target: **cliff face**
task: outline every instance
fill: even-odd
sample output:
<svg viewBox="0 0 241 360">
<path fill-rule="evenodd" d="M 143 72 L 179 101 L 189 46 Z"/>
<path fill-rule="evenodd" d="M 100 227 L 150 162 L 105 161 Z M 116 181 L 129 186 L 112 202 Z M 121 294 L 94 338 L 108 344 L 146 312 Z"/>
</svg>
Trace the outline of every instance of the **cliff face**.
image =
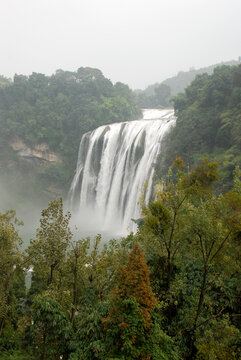
<svg viewBox="0 0 241 360">
<path fill-rule="evenodd" d="M 15 151 L 16 151 L 17 155 L 20 159 L 30 160 L 39 160 L 39 164 L 43 165 L 45 162 L 50 163 L 62 162 L 60 155 L 50 151 L 49 148 L 48 144 L 45 143 L 37 144 L 30 148 L 20 139 L 9 142 L 9 146 Z"/>
<path fill-rule="evenodd" d="M 114 85 L 110 80 L 104 77 L 100 70 L 80 67 L 76 72 L 57 70 L 55 74 L 48 76 L 35 72 L 28 76 L 15 74 L 13 81 L 0 77 L 0 180 L 6 183 L 11 193 L 16 193 L 21 198 L 37 197 L 41 198 L 43 193 L 53 193 L 52 189 L 56 189 L 56 193 L 65 197 L 67 193 L 73 177 L 80 140 L 83 134 L 96 128 L 101 125 L 138 118 L 140 111 L 135 102 L 134 95 L 127 85 L 118 82 Z"/>
<path fill-rule="evenodd" d="M 59 196 L 64 196 L 64 185 L 60 184 L 57 185 L 57 181 L 59 177 L 59 171 L 64 171 L 64 161 L 60 154 L 52 151 L 47 143 L 40 143 L 29 146 L 20 138 L 14 138 L 7 142 L 3 148 L 5 149 L 5 153 L 1 153 L 0 170 L 0 180 L 4 185 L 8 193 L 10 193 L 21 201 L 24 201 L 28 199 L 35 199 L 48 201 Z M 14 208 L 16 207 L 14 203 Z"/>
</svg>

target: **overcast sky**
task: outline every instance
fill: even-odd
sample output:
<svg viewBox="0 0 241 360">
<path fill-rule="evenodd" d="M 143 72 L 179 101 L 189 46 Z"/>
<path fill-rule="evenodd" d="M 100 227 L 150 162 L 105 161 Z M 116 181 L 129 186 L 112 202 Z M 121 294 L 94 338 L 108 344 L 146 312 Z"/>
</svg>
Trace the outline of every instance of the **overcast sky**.
<svg viewBox="0 0 241 360">
<path fill-rule="evenodd" d="M 241 0 L 0 0 L 0 11 L 1 15 L 0 26 L 0 74 L 13 78 L 14 73 L 29 74 L 33 72 L 40 72 L 50 75 L 57 69 L 70 70 L 74 71 L 83 66 L 99 68 L 103 74 L 114 82 L 119 81 L 126 83 L 133 88 L 143 88 L 150 84 L 161 81 L 168 77 L 175 75 L 179 70 L 187 70 L 191 67 L 199 68 L 220 62 L 236 59 L 241 55 Z"/>
</svg>

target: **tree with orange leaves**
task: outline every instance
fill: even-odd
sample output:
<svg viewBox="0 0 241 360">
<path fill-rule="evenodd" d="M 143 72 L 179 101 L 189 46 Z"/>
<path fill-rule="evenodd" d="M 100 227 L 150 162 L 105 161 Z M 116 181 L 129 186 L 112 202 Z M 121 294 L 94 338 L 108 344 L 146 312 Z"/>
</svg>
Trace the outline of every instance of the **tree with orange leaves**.
<svg viewBox="0 0 241 360">
<path fill-rule="evenodd" d="M 150 284 L 150 272 L 144 258 L 144 255 L 139 245 L 136 243 L 130 253 L 127 265 L 120 268 L 119 271 L 118 285 L 117 286 L 113 293 L 114 302 L 118 301 L 124 298 L 129 298 L 135 301 L 140 305 L 141 315 L 144 321 L 144 327 L 149 328 L 150 326 L 151 312 L 157 304 L 157 300 L 154 295 L 151 289 Z"/>
<path fill-rule="evenodd" d="M 154 310 L 158 303 L 151 289 L 150 282 L 150 272 L 144 258 L 144 255 L 139 245 L 136 243 L 131 251 L 126 265 L 119 268 L 119 272 L 116 287 L 112 292 L 110 313 L 107 318 L 103 320 L 106 332 L 107 346 L 108 351 L 107 359 L 123 359 L 128 360 L 139 359 L 143 360 L 160 359 L 176 359 L 176 356 L 169 357 L 170 350 L 169 345 L 171 340 L 152 321 L 151 313 Z M 167 353 L 164 352 L 168 348 Z"/>
</svg>

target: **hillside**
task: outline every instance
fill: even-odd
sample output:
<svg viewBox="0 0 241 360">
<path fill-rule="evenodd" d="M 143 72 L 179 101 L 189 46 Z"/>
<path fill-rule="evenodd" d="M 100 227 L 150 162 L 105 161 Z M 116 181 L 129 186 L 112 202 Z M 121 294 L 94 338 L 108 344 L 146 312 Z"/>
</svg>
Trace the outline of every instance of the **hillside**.
<svg viewBox="0 0 241 360">
<path fill-rule="evenodd" d="M 223 177 L 222 190 L 226 190 L 231 187 L 232 175 L 233 171 L 237 165 L 241 166 L 241 69 L 241 65 L 236 66 L 222 66 L 215 68 L 212 75 L 204 74 L 198 75 L 194 81 L 186 88 L 185 93 L 181 94 L 174 98 L 174 107 L 177 118 L 176 126 L 171 132 L 167 139 L 166 160 L 166 169 L 175 157 L 181 156 L 187 164 L 191 167 L 199 162 L 202 158 L 206 156 L 220 164 L 221 177 Z"/>
<path fill-rule="evenodd" d="M 176 96 L 179 92 L 180 93 L 184 92 L 186 87 L 190 85 L 197 75 L 205 74 L 211 75 L 216 67 L 224 65 L 231 66 L 238 65 L 238 61 L 232 60 L 233 61 L 224 62 L 205 67 L 198 69 L 191 68 L 189 71 L 179 71 L 177 75 L 169 78 L 160 83 L 156 83 L 149 86 L 144 90 L 136 90 L 136 100 L 139 106 L 146 108 L 158 107 L 162 106 L 166 106 L 170 105 L 169 101 L 172 96 Z"/>
<path fill-rule="evenodd" d="M 233 61 L 223 62 L 206 67 L 205 67 L 198 69 L 192 68 L 188 71 L 179 71 L 177 75 L 167 79 L 161 83 L 168 85 L 170 87 L 171 95 L 176 95 L 179 93 L 184 92 L 186 87 L 194 80 L 197 75 L 200 75 L 206 73 L 210 75 L 213 73 L 215 68 L 222 65 L 231 66 L 238 65 L 238 61 L 232 60 Z"/>
<path fill-rule="evenodd" d="M 13 81 L 0 76 L 0 154 L 1 182 L 7 185 L 10 192 L 18 193 L 20 201 L 26 197 L 36 197 L 43 196 L 49 199 L 59 194 L 63 195 L 67 191 L 75 169 L 80 139 L 83 134 L 103 124 L 129 120 L 140 116 L 140 111 L 135 103 L 132 91 L 125 85 L 121 83 L 112 84 L 110 80 L 104 77 L 100 70 L 89 68 L 80 68 L 75 72 L 57 70 L 53 76 L 47 76 L 43 74 L 34 73 L 29 76 L 15 75 Z"/>
</svg>

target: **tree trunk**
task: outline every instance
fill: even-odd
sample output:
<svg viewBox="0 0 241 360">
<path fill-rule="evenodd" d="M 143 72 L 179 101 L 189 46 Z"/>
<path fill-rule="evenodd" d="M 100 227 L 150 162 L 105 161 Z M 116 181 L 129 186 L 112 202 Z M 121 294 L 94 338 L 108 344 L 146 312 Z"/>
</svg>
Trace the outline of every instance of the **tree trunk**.
<svg viewBox="0 0 241 360">
<path fill-rule="evenodd" d="M 78 276 L 77 261 L 77 257 L 75 263 L 74 275 L 73 292 L 73 304 L 71 318 L 71 323 L 73 326 L 75 314 L 77 309 L 77 280 Z"/>
<path fill-rule="evenodd" d="M 0 337 L 1 339 L 1 335 L 3 330 L 4 322 L 4 318 L 1 318 L 0 323 Z"/>
<path fill-rule="evenodd" d="M 46 330 L 44 327 L 43 340 L 43 349 L 41 357 L 41 360 L 45 360 L 46 356 Z"/>
<path fill-rule="evenodd" d="M 8 303 L 9 288 L 10 284 L 10 280 L 11 274 L 8 274 L 6 278 L 5 284 L 4 289 L 5 287 L 5 296 L 4 296 L 6 300 L 6 303 Z M 0 337 L 1 337 L 4 325 L 5 319 L 3 318 L 1 318 L 0 323 Z"/>
<path fill-rule="evenodd" d="M 170 250 L 168 250 L 167 265 L 167 290 L 168 292 L 170 288 L 171 278 L 171 257 Z"/>
<path fill-rule="evenodd" d="M 50 277 L 49 278 L 48 285 L 52 285 L 51 284 L 53 280 L 53 276 L 55 265 L 56 264 L 51 264 L 50 269 Z"/>
<path fill-rule="evenodd" d="M 201 313 L 204 300 L 204 295 L 205 295 L 207 279 L 208 269 L 206 265 L 205 264 L 203 272 L 203 276 L 200 293 L 198 305 L 195 318 L 193 327 L 191 333 L 190 331 L 191 336 L 190 341 L 190 352 L 188 357 L 187 360 L 191 360 L 194 359 L 196 354 L 197 350 L 194 344 L 195 344 L 196 338 L 196 331 L 199 318 Z"/>
<path fill-rule="evenodd" d="M 199 317 L 201 313 L 203 303 L 204 299 L 205 292 L 206 290 L 206 286 L 208 270 L 206 266 L 204 268 L 203 274 L 203 278 L 202 282 L 201 289 L 200 293 L 198 306 L 194 323 L 193 330 L 196 331 L 196 329 Z"/>
</svg>

